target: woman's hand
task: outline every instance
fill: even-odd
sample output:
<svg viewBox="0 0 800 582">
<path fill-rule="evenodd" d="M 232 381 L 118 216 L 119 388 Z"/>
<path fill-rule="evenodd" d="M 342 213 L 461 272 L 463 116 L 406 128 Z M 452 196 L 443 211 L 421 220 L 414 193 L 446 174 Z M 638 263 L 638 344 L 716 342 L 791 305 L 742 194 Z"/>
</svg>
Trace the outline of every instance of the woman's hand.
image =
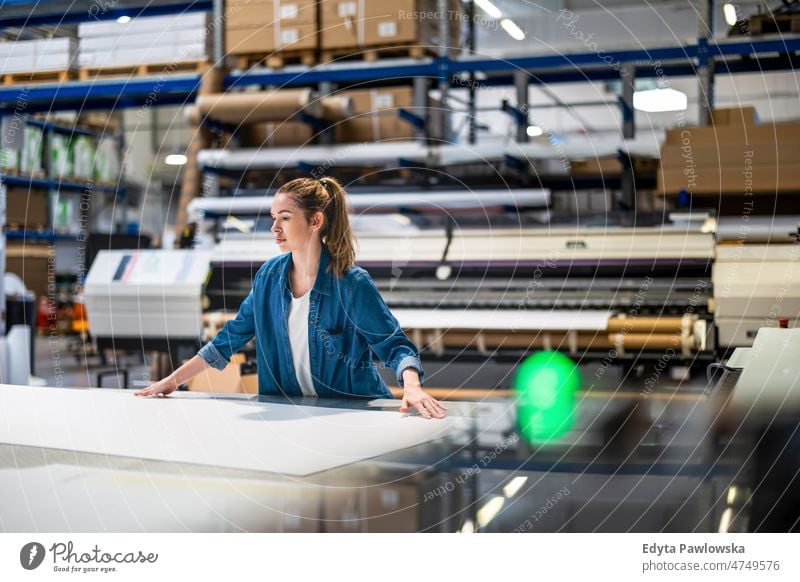
<svg viewBox="0 0 800 582">
<path fill-rule="evenodd" d="M 447 408 L 429 395 L 418 385 L 417 386 L 411 385 L 404 388 L 403 398 L 401 403 L 400 412 L 408 412 L 410 407 L 416 408 L 424 418 L 443 418 Z"/>
<path fill-rule="evenodd" d="M 135 396 L 156 396 L 160 395 L 167 396 L 176 390 L 178 386 L 175 380 L 168 377 L 152 384 L 145 389 L 137 392 L 135 392 Z"/>
<path fill-rule="evenodd" d="M 181 385 L 187 382 L 210 366 L 201 356 L 195 355 L 191 359 L 165 378 L 152 384 L 148 388 L 134 393 L 135 396 L 157 396 L 161 395 L 166 396 L 172 393 Z"/>
</svg>

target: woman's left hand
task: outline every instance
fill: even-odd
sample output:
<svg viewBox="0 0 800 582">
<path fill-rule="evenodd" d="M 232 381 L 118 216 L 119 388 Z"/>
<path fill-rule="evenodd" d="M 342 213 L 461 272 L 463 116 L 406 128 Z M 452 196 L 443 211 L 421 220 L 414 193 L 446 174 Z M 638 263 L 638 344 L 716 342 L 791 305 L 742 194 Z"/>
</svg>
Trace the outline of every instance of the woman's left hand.
<svg viewBox="0 0 800 582">
<path fill-rule="evenodd" d="M 421 387 L 407 386 L 404 390 L 403 397 L 400 409 L 400 412 L 408 412 L 410 407 L 416 408 L 424 418 L 444 418 L 446 407 L 425 392 Z"/>
</svg>

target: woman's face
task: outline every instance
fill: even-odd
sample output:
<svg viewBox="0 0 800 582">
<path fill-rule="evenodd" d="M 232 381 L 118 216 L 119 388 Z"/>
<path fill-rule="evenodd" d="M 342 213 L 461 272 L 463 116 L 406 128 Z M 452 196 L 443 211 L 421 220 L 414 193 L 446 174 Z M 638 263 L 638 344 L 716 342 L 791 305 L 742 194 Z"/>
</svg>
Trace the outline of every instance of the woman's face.
<svg viewBox="0 0 800 582">
<path fill-rule="evenodd" d="M 285 193 L 277 193 L 272 205 L 271 214 L 274 221 L 271 230 L 275 236 L 276 243 L 282 252 L 289 252 L 299 249 L 308 250 L 314 237 L 319 237 L 320 229 L 322 225 L 322 213 L 318 213 L 311 222 L 307 220 L 304 213 L 290 196 Z"/>
</svg>

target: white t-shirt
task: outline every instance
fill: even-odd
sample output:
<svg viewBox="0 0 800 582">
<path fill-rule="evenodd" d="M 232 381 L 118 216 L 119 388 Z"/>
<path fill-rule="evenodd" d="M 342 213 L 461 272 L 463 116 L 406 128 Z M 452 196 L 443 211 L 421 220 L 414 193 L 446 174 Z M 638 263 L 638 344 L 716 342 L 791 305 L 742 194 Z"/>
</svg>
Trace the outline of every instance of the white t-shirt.
<svg viewBox="0 0 800 582">
<path fill-rule="evenodd" d="M 292 297 L 288 320 L 288 328 L 293 362 L 298 382 L 304 396 L 317 396 L 312 377 L 310 365 L 308 330 L 310 291 L 298 298 Z"/>
</svg>

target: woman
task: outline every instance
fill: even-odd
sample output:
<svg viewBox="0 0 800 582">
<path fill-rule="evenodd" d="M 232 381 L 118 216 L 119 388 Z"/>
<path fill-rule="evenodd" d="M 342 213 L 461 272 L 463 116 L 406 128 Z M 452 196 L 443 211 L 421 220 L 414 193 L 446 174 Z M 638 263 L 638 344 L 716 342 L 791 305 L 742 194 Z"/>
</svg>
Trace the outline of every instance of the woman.
<svg viewBox="0 0 800 582">
<path fill-rule="evenodd" d="M 297 178 L 280 188 L 274 199 L 271 212 L 276 242 L 283 253 L 267 261 L 257 272 L 251 291 L 232 320 L 190 360 L 167 377 L 135 395 L 140 396 L 167 395 L 209 366 L 223 370 L 232 355 L 255 336 L 260 394 L 285 394 L 295 396 L 393 398 L 372 360 L 373 353 L 385 364 L 395 370 L 398 383 L 404 390 L 400 412 L 406 412 L 413 406 L 424 418 L 443 418 L 446 407 L 425 393 L 420 384 L 424 375 L 416 346 L 408 339 L 382 299 L 372 279 L 364 269 L 354 266 L 355 256 L 354 240 L 350 227 L 344 189 L 333 178 Z"/>
</svg>

